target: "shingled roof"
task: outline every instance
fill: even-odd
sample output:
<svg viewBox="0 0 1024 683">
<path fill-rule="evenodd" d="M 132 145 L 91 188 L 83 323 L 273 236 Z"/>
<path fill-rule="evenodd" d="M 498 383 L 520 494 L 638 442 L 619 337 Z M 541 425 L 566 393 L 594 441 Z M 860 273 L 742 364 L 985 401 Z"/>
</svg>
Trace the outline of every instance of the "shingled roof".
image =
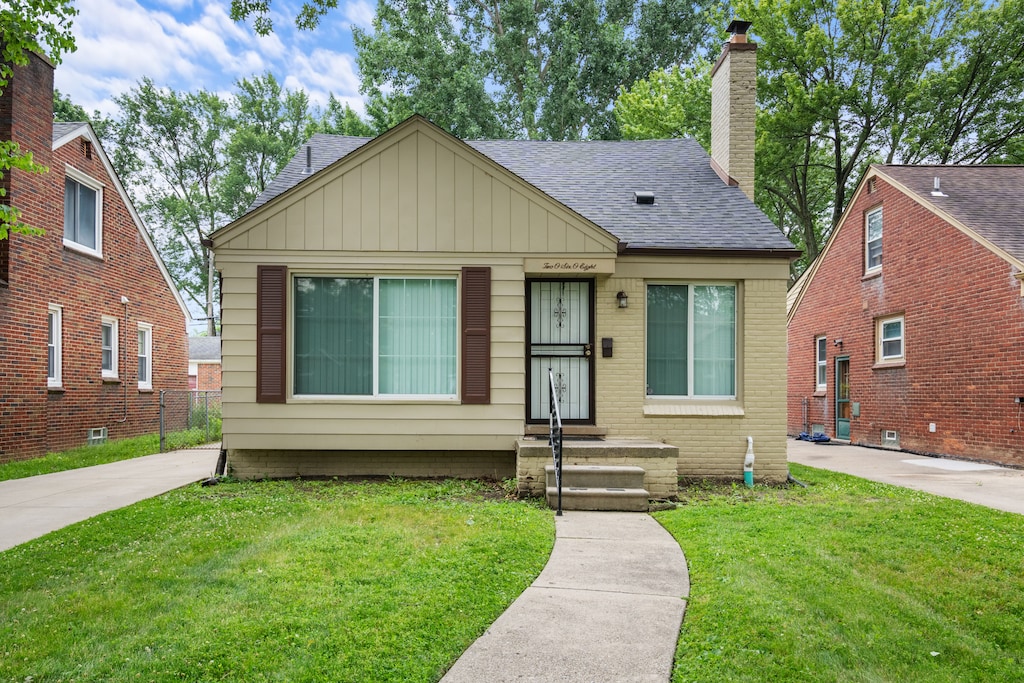
<svg viewBox="0 0 1024 683">
<path fill-rule="evenodd" d="M 921 165 L 917 166 L 877 165 L 876 169 L 879 174 L 906 188 L 916 199 L 943 212 L 1020 261 L 1024 261 L 1024 166 L 1002 165 L 957 166 L 949 165 Z M 932 194 L 935 177 L 940 179 L 941 196 Z"/>
<path fill-rule="evenodd" d="M 738 187 L 727 186 L 711 168 L 709 157 L 697 142 L 691 139 L 563 142 L 518 140 L 465 141 L 467 145 L 618 238 L 631 250 L 722 251 L 798 255 L 792 244 Z M 316 134 L 308 142 L 314 175 L 368 143 L 372 139 Z M 248 209 L 256 209 L 310 177 L 305 171 L 307 155 L 305 144 Z M 634 192 L 653 192 L 654 204 L 636 204 Z"/>
</svg>

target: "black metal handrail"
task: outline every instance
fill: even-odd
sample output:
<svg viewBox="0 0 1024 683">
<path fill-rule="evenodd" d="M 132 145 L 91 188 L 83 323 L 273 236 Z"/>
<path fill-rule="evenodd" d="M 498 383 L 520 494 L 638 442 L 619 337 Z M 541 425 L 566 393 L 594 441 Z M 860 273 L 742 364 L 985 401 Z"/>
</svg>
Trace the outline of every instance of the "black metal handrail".
<svg viewBox="0 0 1024 683">
<path fill-rule="evenodd" d="M 552 448 L 557 494 L 557 507 L 556 516 L 562 516 L 562 453 L 563 439 L 562 424 L 552 369 L 548 370 L 549 378 L 550 405 L 549 418 L 549 444 Z"/>
</svg>

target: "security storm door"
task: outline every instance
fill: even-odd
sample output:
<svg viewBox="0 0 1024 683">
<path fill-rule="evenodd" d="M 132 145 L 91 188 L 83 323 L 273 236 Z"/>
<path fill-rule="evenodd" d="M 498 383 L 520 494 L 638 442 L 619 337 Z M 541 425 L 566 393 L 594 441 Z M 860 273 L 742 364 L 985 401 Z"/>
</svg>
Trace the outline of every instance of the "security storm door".
<svg viewBox="0 0 1024 683">
<path fill-rule="evenodd" d="M 544 422 L 548 420 L 550 407 L 548 369 L 552 370 L 563 423 L 593 424 L 594 419 L 592 346 L 593 324 L 593 282 L 589 280 L 532 280 L 527 282 L 528 292 L 528 393 L 529 397 L 528 422 Z"/>
</svg>

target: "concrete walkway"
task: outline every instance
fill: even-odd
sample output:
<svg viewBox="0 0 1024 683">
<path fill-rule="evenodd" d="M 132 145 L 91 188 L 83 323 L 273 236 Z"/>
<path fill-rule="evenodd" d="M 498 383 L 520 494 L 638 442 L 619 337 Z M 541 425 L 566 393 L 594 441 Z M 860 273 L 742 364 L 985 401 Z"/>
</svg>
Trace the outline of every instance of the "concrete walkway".
<svg viewBox="0 0 1024 683">
<path fill-rule="evenodd" d="M 175 451 L 91 467 L 0 482 L 0 552 L 53 531 L 105 512 L 123 507 L 208 477 L 213 473 L 220 449 L 209 445 L 205 448 Z"/>
<path fill-rule="evenodd" d="M 686 562 L 678 543 L 656 520 L 644 513 L 566 511 L 562 517 L 556 517 L 556 540 L 550 560 L 538 578 L 458 660 L 441 683 L 462 683 L 527 681 L 592 683 L 599 681 L 668 683 L 689 588 Z"/>
<path fill-rule="evenodd" d="M 1024 471 L 976 462 L 916 455 L 906 452 L 860 447 L 834 442 L 820 444 L 790 439 L 788 443 L 788 458 L 790 462 L 848 474 L 874 481 L 896 485 L 974 503 L 996 509 L 1024 515 Z"/>
</svg>

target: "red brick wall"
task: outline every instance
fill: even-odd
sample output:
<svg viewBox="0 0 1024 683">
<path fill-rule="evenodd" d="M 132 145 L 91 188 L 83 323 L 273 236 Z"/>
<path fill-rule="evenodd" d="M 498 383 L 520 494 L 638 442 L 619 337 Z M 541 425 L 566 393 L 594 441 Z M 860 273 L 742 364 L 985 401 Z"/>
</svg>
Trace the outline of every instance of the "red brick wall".
<svg viewBox="0 0 1024 683">
<path fill-rule="evenodd" d="M 221 391 L 221 363 L 200 363 L 197 367 L 197 389 L 201 391 Z"/>
<path fill-rule="evenodd" d="M 9 286 L 0 290 L 0 461 L 32 457 L 85 444 L 89 428 L 106 427 L 111 440 L 158 431 L 158 398 L 160 389 L 187 389 L 187 344 L 184 316 L 96 151 L 87 159 L 80 137 L 52 152 L 52 67 L 36 57 L 28 67 L 18 69 L 3 97 L 12 114 L 12 137 L 33 150 L 38 160 L 51 168 L 49 174 L 34 175 L 13 171 L 10 180 L 11 200 L 23 210 L 23 220 L 46 230 L 43 236 L 14 236 L 9 244 Z M 103 184 L 102 259 L 63 247 L 64 166 L 69 165 Z M 47 305 L 62 305 L 62 391 L 47 389 Z M 119 319 L 119 382 L 103 381 L 101 370 L 100 325 L 103 315 Z M 153 324 L 153 392 L 139 391 L 137 380 L 137 323 Z M 126 308 L 120 301 L 123 295 L 131 301 Z"/>
<path fill-rule="evenodd" d="M 898 430 L 902 449 L 921 453 L 950 455 L 1024 465 L 1024 404 L 1016 404 L 1013 397 L 1024 396 L 1024 300 L 1012 266 L 878 177 L 875 192 L 861 191 L 806 291 L 788 329 L 788 430 L 792 435 L 804 430 L 803 407 L 807 403 L 807 424 L 824 424 L 829 435 L 835 436 L 835 357 L 850 356 L 851 400 L 860 403 L 860 417 L 851 419 L 851 443 L 880 446 L 882 430 Z M 875 321 L 891 314 L 904 314 L 905 366 L 885 369 L 875 367 Z M 883 207 L 883 267 L 878 277 L 864 277 L 864 214 L 878 205 Z M 828 386 L 826 394 L 815 396 L 815 337 L 827 334 Z M 842 348 L 834 346 L 833 339 L 843 339 Z"/>
</svg>

